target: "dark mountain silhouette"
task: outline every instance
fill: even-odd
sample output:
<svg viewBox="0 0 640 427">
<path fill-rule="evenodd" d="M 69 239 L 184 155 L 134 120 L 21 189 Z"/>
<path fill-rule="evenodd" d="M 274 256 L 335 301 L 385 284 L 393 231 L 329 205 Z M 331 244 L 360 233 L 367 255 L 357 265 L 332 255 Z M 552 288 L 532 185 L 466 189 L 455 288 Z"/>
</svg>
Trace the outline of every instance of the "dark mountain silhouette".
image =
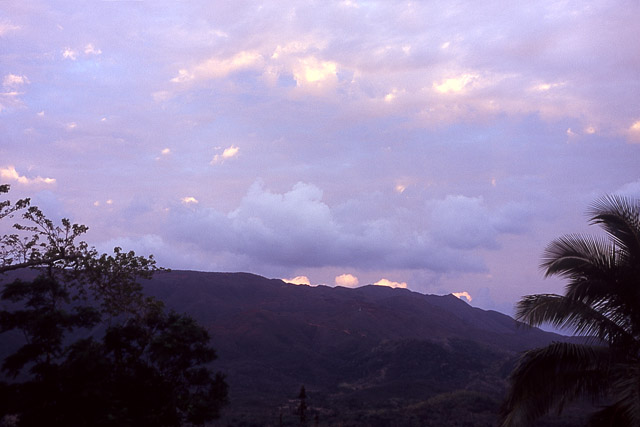
<svg viewBox="0 0 640 427">
<path fill-rule="evenodd" d="M 309 407 L 324 420 L 350 419 L 353 425 L 378 425 L 416 418 L 423 426 L 426 412 L 437 426 L 437 419 L 447 418 L 448 402 L 464 401 L 478 412 L 457 411 L 456 418 L 472 418 L 474 423 L 458 425 L 495 425 L 498 406 L 505 387 L 505 380 L 521 351 L 568 338 L 518 324 L 514 319 L 501 313 L 475 308 L 452 295 L 441 296 L 425 295 L 407 290 L 369 285 L 358 288 L 300 286 L 247 273 L 208 273 L 188 271 L 158 273 L 146 286 L 147 292 L 160 298 L 176 311 L 189 313 L 208 328 L 219 356 L 215 366 L 226 373 L 230 387 L 231 404 L 227 411 L 226 422 L 232 424 L 273 422 L 277 426 L 282 415 L 291 419 L 296 397 L 302 384 L 306 387 Z"/>
<path fill-rule="evenodd" d="M 230 387 L 230 403 L 217 425 L 301 425 L 296 413 L 301 385 L 306 388 L 307 425 L 349 425 L 494 426 L 506 386 L 506 379 L 523 350 L 570 338 L 517 324 L 515 320 L 501 313 L 475 308 L 452 295 L 441 296 L 425 295 L 407 290 L 369 285 L 358 288 L 300 286 L 247 273 L 209 273 L 189 271 L 158 272 L 152 280 L 143 282 L 146 293 L 156 296 L 177 312 L 189 314 L 208 329 L 218 356 L 213 367 L 225 373 Z M 15 344 L 16 334 L 2 334 L 0 356 L 5 356 Z M 542 420 L 540 426 L 580 425 L 580 419 L 573 421 Z M 3 283 L 17 276 L 29 278 L 36 273 L 29 271 L 2 276 Z"/>
</svg>

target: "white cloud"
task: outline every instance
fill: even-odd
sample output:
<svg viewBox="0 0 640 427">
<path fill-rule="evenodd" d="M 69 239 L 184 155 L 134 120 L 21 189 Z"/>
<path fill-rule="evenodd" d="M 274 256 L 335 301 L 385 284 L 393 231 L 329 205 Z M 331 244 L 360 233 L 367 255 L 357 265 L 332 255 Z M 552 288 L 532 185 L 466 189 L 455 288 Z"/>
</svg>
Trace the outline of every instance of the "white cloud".
<svg viewBox="0 0 640 427">
<path fill-rule="evenodd" d="M 0 178 L 15 181 L 21 184 L 28 185 L 42 184 L 51 185 L 56 183 L 56 179 L 52 178 L 43 178 L 39 176 L 33 178 L 29 178 L 25 176 L 19 174 L 16 170 L 14 166 L 8 166 L 4 168 L 0 168 Z"/>
<path fill-rule="evenodd" d="M 397 282 L 389 280 L 385 278 L 383 278 L 373 284 L 376 286 L 384 286 L 394 288 L 407 288 L 407 283 L 405 282 Z"/>
<path fill-rule="evenodd" d="M 26 76 L 22 75 L 9 74 L 4 77 L 3 82 L 3 86 L 6 88 L 15 88 L 29 83 L 29 79 Z"/>
<path fill-rule="evenodd" d="M 638 143 L 640 143 L 640 120 L 636 121 L 629 127 L 628 132 L 631 142 Z"/>
<path fill-rule="evenodd" d="M 352 288 L 356 287 L 359 285 L 359 281 L 357 277 L 351 274 L 341 274 L 343 275 L 336 276 L 335 279 L 335 285 L 340 286 Z"/>
<path fill-rule="evenodd" d="M 69 47 L 66 47 L 62 52 L 62 54 L 63 58 L 68 59 L 75 61 L 77 58 L 78 53 L 74 50 Z"/>
<path fill-rule="evenodd" d="M 263 57 L 258 52 L 248 51 L 242 51 L 229 58 L 222 59 L 215 57 L 209 59 L 197 65 L 190 70 L 185 68 L 178 71 L 178 75 L 170 80 L 175 83 L 184 83 L 196 80 L 215 79 L 225 77 L 234 72 L 259 67 L 263 65 Z"/>
<path fill-rule="evenodd" d="M 196 198 L 191 196 L 186 196 L 188 197 L 183 197 L 181 200 L 182 203 L 187 205 L 192 204 L 198 204 L 199 202 Z"/>
<path fill-rule="evenodd" d="M 212 165 L 213 165 L 224 162 L 224 160 L 230 159 L 237 156 L 239 153 L 239 147 L 235 146 L 231 146 L 229 147 L 224 149 L 222 153 L 220 154 L 216 154 L 210 163 Z"/>
<path fill-rule="evenodd" d="M 474 82 L 478 80 L 479 76 L 476 74 L 467 73 L 460 76 L 449 78 L 444 79 L 440 84 L 433 82 L 433 88 L 438 92 L 446 94 L 447 93 L 454 93 L 461 92 L 465 89 L 471 86 Z"/>
<path fill-rule="evenodd" d="M 292 284 L 301 285 L 311 285 L 311 283 L 308 277 L 306 276 L 296 276 L 296 277 L 288 279 L 282 279 L 284 282 Z"/>
<path fill-rule="evenodd" d="M 565 83 L 541 83 L 534 85 L 531 89 L 531 90 L 539 92 L 546 92 L 551 90 L 552 89 L 560 87 L 565 85 Z"/>
<path fill-rule="evenodd" d="M 298 66 L 294 71 L 294 77 L 300 86 L 305 83 L 314 83 L 336 78 L 337 64 L 331 61 L 321 61 L 313 57 L 307 57 L 309 58 L 299 59 Z"/>
<path fill-rule="evenodd" d="M 85 46 L 84 53 L 87 55 L 98 55 L 102 54 L 102 51 L 101 50 L 94 47 L 93 44 L 88 44 Z"/>
<path fill-rule="evenodd" d="M 460 299 L 464 298 L 469 302 L 473 301 L 471 296 L 467 291 L 462 291 L 464 292 L 454 292 L 451 294 Z"/>
<path fill-rule="evenodd" d="M 182 83 L 190 81 L 194 79 L 195 77 L 192 73 L 185 69 L 180 69 L 177 76 L 171 79 L 171 82 L 178 83 Z"/>
<path fill-rule="evenodd" d="M 0 20 L 0 37 L 2 37 L 11 32 L 19 30 L 21 27 L 17 25 L 12 24 L 10 21 L 6 20 L 2 20 L 1 22 Z"/>
<path fill-rule="evenodd" d="M 315 95 L 322 95 L 335 88 L 338 82 L 337 72 L 338 68 L 338 64 L 333 61 L 323 61 L 311 56 L 310 57 L 298 58 L 294 63 L 292 67 L 293 78 L 296 82 L 296 87 L 304 93 Z"/>
</svg>

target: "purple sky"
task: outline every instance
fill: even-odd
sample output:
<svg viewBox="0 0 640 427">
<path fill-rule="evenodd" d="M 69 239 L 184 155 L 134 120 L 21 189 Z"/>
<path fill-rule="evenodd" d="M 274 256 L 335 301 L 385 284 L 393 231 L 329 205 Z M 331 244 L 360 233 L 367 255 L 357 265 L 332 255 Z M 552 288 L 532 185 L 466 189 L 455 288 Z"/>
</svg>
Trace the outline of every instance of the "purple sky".
<svg viewBox="0 0 640 427">
<path fill-rule="evenodd" d="M 145 254 L 153 253 L 163 267 L 212 271 L 246 271 L 277 278 L 306 277 L 311 284 L 372 284 L 403 285 L 423 293 L 469 292 L 474 306 L 509 312 L 522 294 L 562 291 L 562 282 L 544 279 L 538 267 L 544 246 L 564 233 L 589 232 L 584 213 L 589 204 L 607 192 L 640 197 L 640 5 L 637 1 L 441 2 L 349 1 L 322 2 L 101 1 L 83 2 L 32 0 L 0 3 L 0 182 L 12 184 L 11 199 L 28 195 L 53 218 L 67 217 L 90 226 L 87 240 L 105 252 L 117 245 Z"/>
</svg>

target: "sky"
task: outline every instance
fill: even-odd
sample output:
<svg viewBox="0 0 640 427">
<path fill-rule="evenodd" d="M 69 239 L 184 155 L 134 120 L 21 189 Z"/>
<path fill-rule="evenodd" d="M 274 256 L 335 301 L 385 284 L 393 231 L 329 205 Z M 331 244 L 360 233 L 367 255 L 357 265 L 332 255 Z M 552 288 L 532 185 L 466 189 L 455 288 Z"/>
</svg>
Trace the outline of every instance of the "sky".
<svg viewBox="0 0 640 427">
<path fill-rule="evenodd" d="M 373 283 L 431 294 L 454 293 L 476 307 L 509 313 L 522 295 L 563 291 L 563 282 L 545 278 L 539 266 L 544 248 L 555 238 L 568 233 L 598 233 L 584 215 L 591 203 L 608 193 L 640 198 L 640 3 L 636 1 L 306 1 L 66 1 L 0 2 L 0 182 L 11 184 L 10 198 L 29 197 L 53 219 L 67 218 L 90 227 L 85 239 L 103 252 L 119 246 L 142 255 L 153 254 L 162 267 L 206 271 L 242 271 L 314 285 L 360 286 Z"/>
</svg>

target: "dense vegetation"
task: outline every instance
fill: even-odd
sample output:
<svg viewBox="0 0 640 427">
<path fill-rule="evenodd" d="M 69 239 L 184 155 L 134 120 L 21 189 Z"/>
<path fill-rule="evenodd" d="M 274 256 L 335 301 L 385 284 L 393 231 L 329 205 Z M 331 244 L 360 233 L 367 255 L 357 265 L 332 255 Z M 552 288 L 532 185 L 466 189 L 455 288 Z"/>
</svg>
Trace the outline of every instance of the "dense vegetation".
<svg viewBox="0 0 640 427">
<path fill-rule="evenodd" d="M 23 338 L 1 365 L 6 382 L 0 383 L 0 416 L 5 422 L 25 426 L 59 425 L 72 426 L 176 426 L 187 424 L 201 425 L 219 416 L 227 395 L 227 386 L 222 375 L 214 373 L 208 365 L 217 357 L 209 342 L 209 333 L 189 316 L 165 310 L 163 302 L 144 295 L 139 279 L 148 278 L 158 269 L 152 257 L 146 258 L 116 248 L 113 255 L 101 254 L 78 239 L 88 228 L 65 219 L 58 226 L 26 199 L 13 204 L 9 201 L 0 201 L 0 220 L 18 217 L 13 233 L 0 237 L 0 273 L 31 269 L 35 272 L 4 283 L 1 289 L 0 333 L 19 332 Z M 2 185 L 0 193 L 7 193 L 10 187 Z"/>
</svg>

